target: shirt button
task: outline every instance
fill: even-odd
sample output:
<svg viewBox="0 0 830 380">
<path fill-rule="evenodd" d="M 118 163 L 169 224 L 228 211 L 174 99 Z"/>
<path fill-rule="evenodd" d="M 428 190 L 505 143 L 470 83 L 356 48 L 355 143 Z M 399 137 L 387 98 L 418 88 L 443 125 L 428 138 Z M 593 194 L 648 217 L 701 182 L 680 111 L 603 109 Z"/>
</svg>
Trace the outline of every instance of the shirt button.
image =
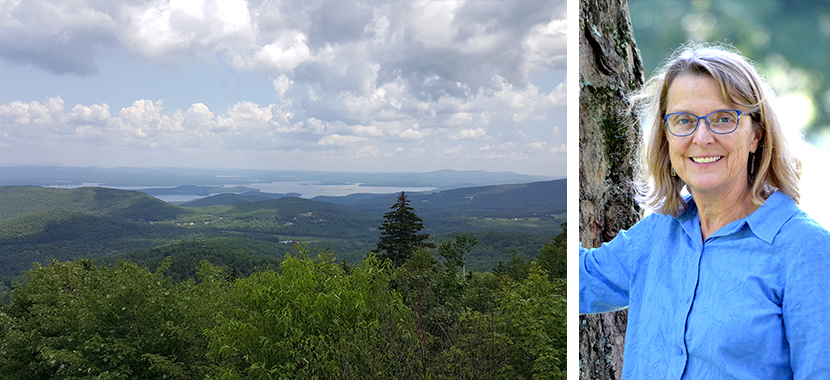
<svg viewBox="0 0 830 380">
<path fill-rule="evenodd" d="M 681 348 L 677 348 L 676 351 L 676 355 L 681 356 L 683 355 L 683 349 Z"/>
</svg>

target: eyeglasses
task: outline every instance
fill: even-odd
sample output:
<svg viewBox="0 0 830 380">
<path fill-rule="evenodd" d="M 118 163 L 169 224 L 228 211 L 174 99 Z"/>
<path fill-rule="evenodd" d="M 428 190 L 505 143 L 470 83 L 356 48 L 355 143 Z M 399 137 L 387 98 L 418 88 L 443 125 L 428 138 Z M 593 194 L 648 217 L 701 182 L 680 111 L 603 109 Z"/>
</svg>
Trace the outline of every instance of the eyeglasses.
<svg viewBox="0 0 830 380">
<path fill-rule="evenodd" d="M 680 137 L 689 136 L 695 132 L 701 119 L 705 121 L 710 131 L 717 134 L 728 134 L 734 132 L 739 124 L 740 116 L 749 113 L 737 110 L 718 110 L 701 117 L 690 113 L 682 112 L 672 113 L 665 115 L 665 120 L 670 132 L 674 135 Z"/>
</svg>

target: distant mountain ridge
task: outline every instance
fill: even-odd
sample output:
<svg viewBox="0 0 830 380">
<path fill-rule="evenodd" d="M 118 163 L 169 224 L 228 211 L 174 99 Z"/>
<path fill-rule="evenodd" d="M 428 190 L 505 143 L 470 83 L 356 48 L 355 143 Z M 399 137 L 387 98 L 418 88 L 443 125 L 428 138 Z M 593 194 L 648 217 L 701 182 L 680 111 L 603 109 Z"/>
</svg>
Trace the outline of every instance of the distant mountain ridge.
<svg viewBox="0 0 830 380">
<path fill-rule="evenodd" d="M 473 212 L 480 214 L 510 210 L 518 214 L 526 215 L 536 213 L 566 213 L 567 207 L 567 190 L 566 179 L 516 184 L 482 186 L 447 190 L 428 193 L 410 193 L 409 197 L 413 206 L 421 213 L 428 214 L 457 213 Z M 311 199 L 351 206 L 365 212 L 386 212 L 389 205 L 393 204 L 397 194 L 354 194 L 342 197 L 336 197 L 318 196 Z"/>
<path fill-rule="evenodd" d="M 0 186 L 0 277 L 15 274 L 30 267 L 32 262 L 46 263 L 49 259 L 68 260 L 90 256 L 94 259 L 143 257 L 144 262 L 155 262 L 162 259 L 166 246 L 173 244 L 184 244 L 197 250 L 201 246 L 215 258 L 244 246 L 248 255 L 278 260 L 293 249 L 283 241 L 308 241 L 330 246 L 337 252 L 339 260 L 353 260 L 368 253 L 376 244 L 383 215 L 395 201 L 396 194 L 355 194 L 343 197 L 320 197 L 309 199 L 256 192 L 217 195 L 190 202 L 184 207 L 167 203 L 142 192 L 95 187 L 64 189 L 24 186 Z M 488 244 L 480 244 L 481 255 L 471 257 L 470 270 L 488 270 L 501 260 L 507 260 L 510 247 L 523 247 L 524 252 L 531 255 L 558 232 L 566 210 L 566 180 L 556 180 L 518 184 L 476 187 L 424 193 L 410 193 L 411 204 L 425 221 L 426 232 L 436 239 L 451 239 L 457 232 L 474 231 Z"/>
<path fill-rule="evenodd" d="M 213 186 L 236 185 L 247 185 L 253 183 L 288 182 L 315 182 L 337 184 L 359 184 L 363 186 L 426 187 L 434 187 L 442 190 L 467 187 L 497 184 L 523 183 L 553 180 L 553 177 L 521 174 L 509 172 L 491 172 L 478 170 L 464 171 L 446 169 L 419 173 L 377 173 L 277 170 L 186 169 L 178 168 L 114 168 L 47 166 L 28 165 L 0 167 L 0 186 L 22 185 L 43 186 L 69 186 L 92 185 L 123 187 L 173 187 L 185 185 Z"/>
<path fill-rule="evenodd" d="M 566 213 L 566 180 L 557 180 L 520 184 L 483 186 L 422 193 L 414 192 L 408 194 L 412 204 L 421 213 L 427 214 L 454 213 L 473 211 L 478 214 L 492 212 L 502 212 L 507 210 L 525 216 L 535 213 Z M 345 196 L 320 196 L 312 198 L 312 200 L 332 203 L 351 207 L 367 213 L 383 214 L 388 210 L 388 206 L 395 202 L 397 194 L 374 194 L 358 193 Z M 283 198 L 291 195 L 252 192 L 239 194 L 228 193 L 215 195 L 180 204 L 184 207 L 202 207 L 226 204 L 253 203 L 269 199 Z"/>
</svg>

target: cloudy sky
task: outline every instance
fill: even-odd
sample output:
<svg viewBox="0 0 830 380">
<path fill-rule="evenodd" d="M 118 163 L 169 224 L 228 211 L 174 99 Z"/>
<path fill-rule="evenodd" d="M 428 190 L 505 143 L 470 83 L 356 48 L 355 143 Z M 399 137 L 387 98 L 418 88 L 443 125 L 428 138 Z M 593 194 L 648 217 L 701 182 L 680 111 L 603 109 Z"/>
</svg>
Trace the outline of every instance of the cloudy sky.
<svg viewBox="0 0 830 380">
<path fill-rule="evenodd" d="M 564 177 L 566 152 L 565 71 L 566 38 L 565 1 L 393 1 L 389 2 L 230 0 L 0 0 L 0 166 L 53 162 L 71 166 L 200 167 L 388 172 L 418 172 L 442 169 L 508 171 Z"/>
</svg>

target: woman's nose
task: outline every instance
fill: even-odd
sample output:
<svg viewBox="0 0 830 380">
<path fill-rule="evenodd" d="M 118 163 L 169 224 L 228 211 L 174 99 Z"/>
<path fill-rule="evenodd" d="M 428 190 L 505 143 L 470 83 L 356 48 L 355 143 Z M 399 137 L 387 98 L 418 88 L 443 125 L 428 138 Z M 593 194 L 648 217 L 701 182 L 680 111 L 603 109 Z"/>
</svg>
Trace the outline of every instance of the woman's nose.
<svg viewBox="0 0 830 380">
<path fill-rule="evenodd" d="M 692 136 L 694 143 L 699 144 L 708 144 L 714 140 L 713 132 L 710 130 L 708 122 L 705 118 L 698 118 L 696 129 Z"/>
</svg>

